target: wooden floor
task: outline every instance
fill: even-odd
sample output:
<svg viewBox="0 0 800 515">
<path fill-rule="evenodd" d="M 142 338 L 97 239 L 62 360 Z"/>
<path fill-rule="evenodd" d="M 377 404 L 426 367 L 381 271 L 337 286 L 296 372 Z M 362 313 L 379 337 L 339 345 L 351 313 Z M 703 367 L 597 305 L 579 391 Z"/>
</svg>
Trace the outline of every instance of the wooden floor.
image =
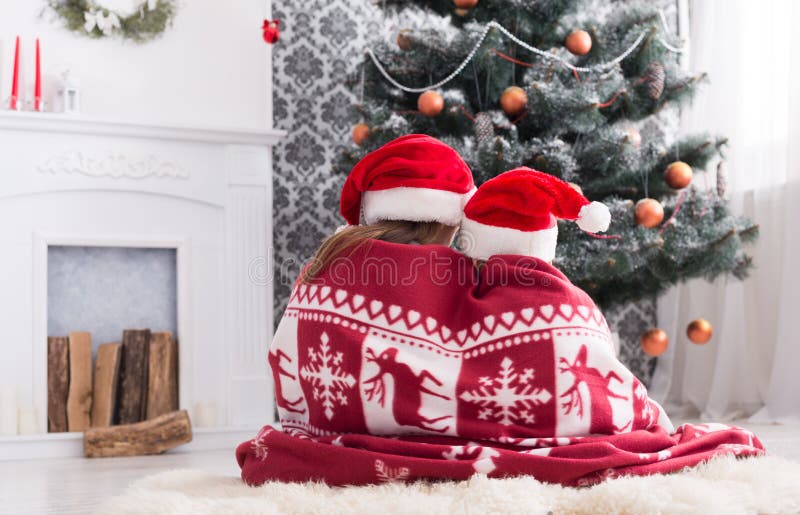
<svg viewBox="0 0 800 515">
<path fill-rule="evenodd" d="M 233 453 L 233 449 L 218 451 L 175 452 L 153 457 L 89 459 L 75 458 L 55 460 L 37 460 L 0 462 L 0 513 L 16 514 L 31 513 L 89 513 L 104 499 L 120 493 L 132 482 L 140 478 L 167 470 L 178 468 L 189 468 L 204 469 L 219 475 L 238 476 L 239 471 Z M 800 461 L 800 426 L 792 426 L 739 424 L 753 430 L 761 439 L 771 454 Z"/>
<path fill-rule="evenodd" d="M 239 469 L 234 457 L 233 449 L 216 451 L 172 452 L 157 456 L 122 458 L 101 458 L 97 459 L 69 458 L 54 460 L 37 460 L 0 462 L 0 514 L 44 513 L 90 513 L 103 499 L 121 493 L 132 481 L 170 469 L 185 468 L 204 469 L 220 475 L 239 476 Z"/>
</svg>

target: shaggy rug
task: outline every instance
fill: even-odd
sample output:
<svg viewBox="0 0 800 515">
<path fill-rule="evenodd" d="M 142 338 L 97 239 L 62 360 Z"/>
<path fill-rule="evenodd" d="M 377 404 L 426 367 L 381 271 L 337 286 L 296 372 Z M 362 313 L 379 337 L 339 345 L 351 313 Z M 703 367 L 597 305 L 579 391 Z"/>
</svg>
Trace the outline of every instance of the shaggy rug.
<svg viewBox="0 0 800 515">
<path fill-rule="evenodd" d="M 98 508 L 100 513 L 192 513 L 197 514 L 238 513 L 346 514 L 361 513 L 376 514 L 527 513 L 536 514 L 555 513 L 800 513 L 800 464 L 775 457 L 740 459 L 723 457 L 676 474 L 617 478 L 589 488 L 568 488 L 539 482 L 531 478 L 489 479 L 479 474 L 467 481 L 411 484 L 391 483 L 378 486 L 334 488 L 319 484 L 290 484 L 268 483 L 256 488 L 247 487 L 237 478 L 217 476 L 198 470 L 174 470 L 145 478 L 133 484 L 124 494 L 110 499 Z"/>
</svg>

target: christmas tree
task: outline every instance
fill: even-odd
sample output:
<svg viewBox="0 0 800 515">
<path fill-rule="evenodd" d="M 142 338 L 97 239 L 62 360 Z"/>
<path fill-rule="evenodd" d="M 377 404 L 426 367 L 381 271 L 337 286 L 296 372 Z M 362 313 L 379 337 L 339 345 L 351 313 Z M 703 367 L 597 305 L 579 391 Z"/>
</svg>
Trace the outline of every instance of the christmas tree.
<svg viewBox="0 0 800 515">
<path fill-rule="evenodd" d="M 353 144 L 343 151 L 335 169 L 345 175 L 364 154 L 403 134 L 426 133 L 452 145 L 470 165 L 478 184 L 516 166 L 529 166 L 575 184 L 591 200 L 603 201 L 612 211 L 612 224 L 606 236 L 597 237 L 582 232 L 574 223 L 560 223 L 556 266 L 603 307 L 652 295 L 673 284 L 692 277 L 712 278 L 729 273 L 742 279 L 752 263 L 741 244 L 757 237 L 757 227 L 749 220 L 730 215 L 725 199 L 725 175 L 718 169 L 713 186 L 703 170 L 720 164 L 726 139 L 702 134 L 676 137 L 668 116 L 688 101 L 706 77 L 689 75 L 679 64 L 682 42 L 670 31 L 662 13 L 648 2 L 561 0 L 383 0 L 383 7 L 398 19 L 425 19 L 422 27 L 399 30 L 391 40 L 372 40 L 361 64 L 351 78 L 361 122 L 353 128 Z"/>
</svg>

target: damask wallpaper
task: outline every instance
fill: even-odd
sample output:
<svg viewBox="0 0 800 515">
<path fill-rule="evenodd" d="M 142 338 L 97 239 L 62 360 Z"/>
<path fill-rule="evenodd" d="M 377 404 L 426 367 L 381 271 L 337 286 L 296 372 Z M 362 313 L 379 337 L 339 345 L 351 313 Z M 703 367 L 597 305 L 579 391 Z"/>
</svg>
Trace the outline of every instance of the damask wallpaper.
<svg viewBox="0 0 800 515">
<path fill-rule="evenodd" d="M 273 17 L 281 21 L 282 32 L 280 41 L 274 46 L 274 121 L 276 128 L 288 130 L 288 137 L 274 148 L 274 234 L 276 323 L 280 318 L 293 282 L 322 239 L 344 223 L 338 214 L 338 197 L 344 178 L 331 174 L 332 162 L 343 147 L 351 144 L 350 131 L 357 120 L 351 108 L 355 98 L 345 85 L 346 79 L 360 61 L 367 40 L 377 35 L 394 39 L 398 29 L 423 24 L 425 19 L 387 19 L 376 0 L 277 0 L 273 4 Z M 606 314 L 610 324 L 621 334 L 623 359 L 641 379 L 648 383 L 655 362 L 640 353 L 638 337 L 647 328 L 655 324 L 655 302 L 647 301 L 622 307 Z M 663 0 L 664 5 L 671 6 L 674 19 L 674 0 Z"/>
</svg>

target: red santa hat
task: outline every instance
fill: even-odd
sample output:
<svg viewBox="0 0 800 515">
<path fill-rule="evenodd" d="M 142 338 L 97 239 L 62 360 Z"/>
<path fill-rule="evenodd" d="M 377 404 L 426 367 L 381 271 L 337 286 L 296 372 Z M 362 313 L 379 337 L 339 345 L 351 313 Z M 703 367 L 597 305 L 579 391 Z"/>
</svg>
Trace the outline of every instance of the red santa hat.
<svg viewBox="0 0 800 515">
<path fill-rule="evenodd" d="M 589 232 L 602 232 L 608 229 L 610 221 L 610 212 L 603 203 L 591 202 L 567 183 L 551 175 L 528 168 L 522 167 L 504 173 L 482 184 L 466 205 L 462 225 L 462 246 L 465 254 L 478 259 L 487 259 L 494 254 L 516 254 L 536 257 L 551 262 L 555 255 L 557 236 L 557 218 L 575 220 L 580 228 Z"/>
<path fill-rule="evenodd" d="M 462 220 L 464 203 L 475 188 L 470 169 L 454 149 L 434 138 L 419 133 L 398 138 L 368 154 L 356 164 L 346 180 L 341 195 L 340 212 L 349 224 L 358 226 L 362 207 L 366 224 L 382 220 L 431 221 L 457 226 Z"/>
</svg>

